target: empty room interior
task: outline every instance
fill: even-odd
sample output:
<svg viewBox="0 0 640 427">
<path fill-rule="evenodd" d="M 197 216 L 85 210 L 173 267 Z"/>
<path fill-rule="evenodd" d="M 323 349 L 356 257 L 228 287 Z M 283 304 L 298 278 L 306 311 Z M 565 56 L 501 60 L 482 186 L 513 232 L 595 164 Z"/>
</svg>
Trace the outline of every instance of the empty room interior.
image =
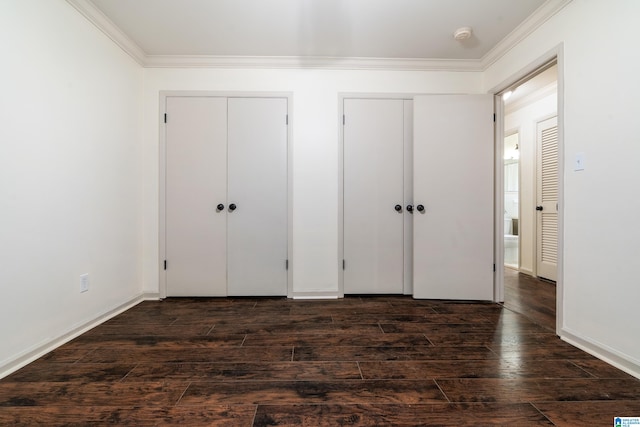
<svg viewBox="0 0 640 427">
<path fill-rule="evenodd" d="M 634 265 L 640 255 L 639 198 L 640 121 L 640 59 L 636 31 L 640 2 L 581 0 L 4 0 L 0 5 L 0 31 L 3 56 L 0 143 L 0 322 L 0 425 L 407 425 L 626 425 L 640 415 L 640 285 Z"/>
</svg>

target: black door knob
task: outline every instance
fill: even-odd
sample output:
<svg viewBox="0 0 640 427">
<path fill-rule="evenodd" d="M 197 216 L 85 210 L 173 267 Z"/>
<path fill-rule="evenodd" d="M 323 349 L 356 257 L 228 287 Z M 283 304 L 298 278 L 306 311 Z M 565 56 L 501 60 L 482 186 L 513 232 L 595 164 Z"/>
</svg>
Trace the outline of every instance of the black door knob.
<svg viewBox="0 0 640 427">
<path fill-rule="evenodd" d="M 536 206 L 536 210 L 538 211 L 542 211 L 543 210 L 543 206 Z"/>
<path fill-rule="evenodd" d="M 396 204 L 394 209 L 398 212 L 401 212 L 402 208 L 402 206 L 398 204 Z"/>
<path fill-rule="evenodd" d="M 218 204 L 217 206 L 217 210 L 220 211 L 222 211 L 224 209 L 224 205 L 222 204 Z"/>
<path fill-rule="evenodd" d="M 420 212 L 424 212 L 425 209 L 423 205 L 422 204 L 418 204 L 420 205 L 417 205 L 416 209 Z"/>
<path fill-rule="evenodd" d="M 411 213 L 413 212 L 413 206 L 411 205 L 407 205 L 406 208 L 407 211 Z"/>
<path fill-rule="evenodd" d="M 232 204 L 229 205 L 229 209 L 230 211 L 234 211 L 236 209 L 236 205 L 232 203 Z"/>
</svg>

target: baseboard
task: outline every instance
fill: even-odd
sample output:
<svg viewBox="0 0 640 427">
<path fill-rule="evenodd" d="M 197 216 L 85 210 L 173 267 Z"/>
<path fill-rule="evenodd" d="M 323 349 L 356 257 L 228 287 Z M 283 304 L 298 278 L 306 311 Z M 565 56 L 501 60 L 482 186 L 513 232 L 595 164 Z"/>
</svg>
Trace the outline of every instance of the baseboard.
<svg viewBox="0 0 640 427">
<path fill-rule="evenodd" d="M 621 354 L 605 345 L 595 342 L 592 340 L 581 337 L 577 334 L 572 332 L 566 328 L 560 329 L 560 338 L 570 344 L 600 359 L 625 372 L 639 379 L 640 379 L 640 362 L 628 356 Z"/>
<path fill-rule="evenodd" d="M 533 270 L 520 267 L 519 272 L 530 276 L 535 277 L 533 271 Z"/>
<path fill-rule="evenodd" d="M 64 344 L 81 335 L 91 329 L 120 314 L 145 300 L 150 300 L 159 299 L 159 294 L 145 293 L 147 294 L 140 294 L 117 306 L 102 313 L 95 318 L 75 327 L 59 336 L 43 343 L 10 361 L 0 366 L 0 379 L 5 377 L 43 356 Z"/>
<path fill-rule="evenodd" d="M 293 299 L 339 299 L 337 292 L 294 292 L 292 296 Z"/>
<path fill-rule="evenodd" d="M 146 300 L 153 301 L 162 299 L 159 292 L 152 293 L 148 292 L 141 294 L 142 300 Z"/>
</svg>

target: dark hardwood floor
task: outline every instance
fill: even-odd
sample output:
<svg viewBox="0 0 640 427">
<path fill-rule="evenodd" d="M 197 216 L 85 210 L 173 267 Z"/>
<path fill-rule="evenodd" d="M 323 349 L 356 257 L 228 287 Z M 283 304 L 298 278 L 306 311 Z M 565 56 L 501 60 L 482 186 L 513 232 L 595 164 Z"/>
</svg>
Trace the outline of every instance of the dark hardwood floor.
<svg viewBox="0 0 640 427">
<path fill-rule="evenodd" d="M 556 331 L 556 284 L 553 282 L 542 280 L 520 273 L 515 270 L 508 268 L 504 268 L 504 273 L 505 297 L 504 306 L 509 309 L 515 312 L 523 315 L 552 331 Z"/>
<path fill-rule="evenodd" d="M 640 416 L 640 381 L 559 340 L 554 333 L 554 291 L 532 292 L 534 288 L 549 285 L 518 275 L 507 277 L 506 304 L 423 301 L 401 296 L 349 297 L 341 300 L 315 301 L 288 300 L 283 298 L 175 299 L 142 303 L 0 381 L 0 425 L 92 425 L 115 424 L 135 425 L 314 426 L 418 426 L 554 425 L 559 426 L 612 426 L 614 416 Z"/>
</svg>

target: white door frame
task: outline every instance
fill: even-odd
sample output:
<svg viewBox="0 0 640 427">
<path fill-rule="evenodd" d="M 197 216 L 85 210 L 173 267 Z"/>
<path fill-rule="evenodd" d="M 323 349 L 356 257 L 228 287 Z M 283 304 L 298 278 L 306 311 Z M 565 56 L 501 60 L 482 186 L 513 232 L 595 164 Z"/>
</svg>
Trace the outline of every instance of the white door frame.
<svg viewBox="0 0 640 427">
<path fill-rule="evenodd" d="M 558 136 L 558 263 L 556 289 L 556 334 L 562 329 L 563 321 L 563 303 L 564 259 L 563 252 L 564 244 L 563 240 L 564 232 L 564 66 L 563 45 L 560 44 L 535 60 L 519 71 L 506 79 L 488 92 L 496 95 L 500 95 L 512 87 L 531 78 L 539 70 L 555 60 L 557 64 L 557 96 Z M 495 223 L 495 252 L 496 268 L 494 297 L 496 302 L 504 302 L 504 275 L 503 271 L 504 257 L 504 222 L 502 217 L 504 210 L 504 198 L 502 194 L 504 186 L 504 171 L 502 165 L 504 138 L 504 110 L 502 101 L 496 98 L 496 130 L 495 147 L 496 157 L 495 180 L 495 209 L 496 214 Z"/>
<path fill-rule="evenodd" d="M 338 245 L 338 257 L 337 261 L 338 273 L 338 289 L 337 298 L 344 298 L 344 271 L 343 267 L 344 253 L 344 170 L 344 128 L 343 124 L 344 108 L 344 99 L 372 99 L 395 100 L 413 100 L 415 94 L 399 93 L 346 93 L 338 93 L 338 121 L 339 125 L 338 146 Z"/>
<path fill-rule="evenodd" d="M 167 294 L 166 272 L 164 263 L 166 259 L 166 145 L 166 138 L 164 117 L 166 110 L 166 97 L 213 97 L 236 98 L 287 98 L 288 125 L 287 132 L 287 236 L 287 256 L 288 260 L 287 281 L 287 294 L 288 298 L 293 298 L 293 220 L 293 186 L 292 171 L 293 149 L 292 137 L 293 133 L 293 94 L 289 92 L 229 92 L 207 91 L 159 91 L 159 112 L 158 117 L 159 139 L 159 211 L 158 236 L 159 250 L 158 254 L 159 294 L 161 299 L 166 298 Z"/>
</svg>

